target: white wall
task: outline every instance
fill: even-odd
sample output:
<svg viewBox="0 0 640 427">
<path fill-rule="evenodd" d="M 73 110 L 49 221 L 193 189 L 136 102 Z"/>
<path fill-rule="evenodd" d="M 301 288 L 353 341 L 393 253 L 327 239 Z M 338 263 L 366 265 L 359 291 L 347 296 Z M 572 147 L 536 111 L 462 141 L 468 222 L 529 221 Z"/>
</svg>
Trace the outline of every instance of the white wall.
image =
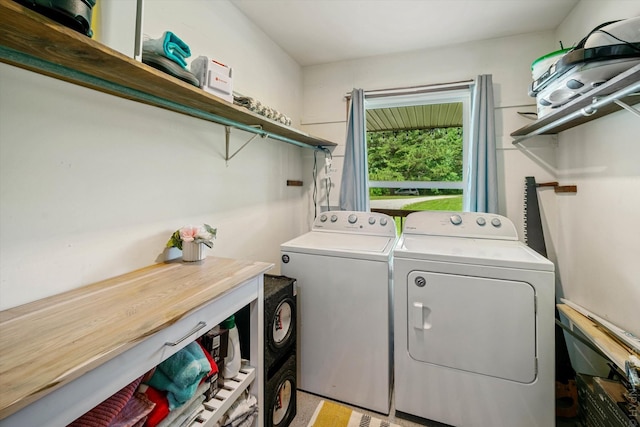
<svg viewBox="0 0 640 427">
<path fill-rule="evenodd" d="M 277 141 L 256 139 L 226 165 L 224 159 L 224 128 L 218 125 L 89 90 L 0 63 L 0 309 L 8 308 L 165 260 L 164 246 L 173 231 L 184 225 L 206 223 L 218 228 L 218 237 L 210 255 L 274 262 L 274 273 L 279 272 L 279 244 L 304 230 L 303 190 L 299 187 L 286 187 L 286 179 L 302 179 L 302 149 Z M 298 65 L 251 24 L 228 1 L 204 2 L 195 0 L 178 2 L 156 0 L 145 4 L 145 32 L 159 35 L 168 28 L 190 45 L 194 55 L 207 54 L 235 67 L 235 89 L 259 99 L 299 121 L 302 74 Z M 232 148 L 238 148 L 251 136 L 244 132 L 232 131 Z"/>
<path fill-rule="evenodd" d="M 571 197 L 562 197 L 558 204 L 557 252 L 559 272 L 566 298 L 640 337 L 640 196 L 640 147 L 638 136 L 640 132 L 640 118 L 626 111 L 621 111 L 577 127 L 559 134 L 558 163 L 558 176 L 561 183 L 576 184 L 579 192 Z M 612 20 L 640 16 L 640 4 L 635 1 L 582 1 L 558 29 L 558 37 L 572 38 L 576 43 L 598 24 Z M 584 361 L 574 357 L 574 364 L 589 372 L 595 372 L 593 357 Z M 574 353 L 589 353 L 582 346 L 572 343 Z"/>
<path fill-rule="evenodd" d="M 333 150 L 337 176 L 331 176 L 336 187 L 332 189 L 330 205 L 337 205 L 346 127 L 346 103 L 343 97 L 355 87 L 367 90 L 464 80 L 485 73 L 493 75 L 498 145 L 500 212 L 516 222 L 522 238 L 524 176 L 535 176 L 538 183 L 559 180 L 561 184 L 578 184 L 578 194 L 555 194 L 552 189 L 538 189 L 548 255 L 556 264 L 557 274 L 556 292 L 640 336 L 640 226 L 640 197 L 640 145 L 637 137 L 640 133 L 640 119 L 626 112 L 620 112 L 554 136 L 540 136 L 529 139 L 519 146 L 513 146 L 509 134 L 528 123 L 517 111 L 535 111 L 534 100 L 527 96 L 527 87 L 531 81 L 530 66 L 534 59 L 559 48 L 559 40 L 567 47 L 574 45 L 594 27 L 605 21 L 640 15 L 640 6 L 636 0 L 582 0 L 556 32 L 531 34 L 463 44 L 436 49 L 307 67 L 303 68 L 304 90 L 302 123 L 307 131 L 343 144 Z M 577 353 L 590 354 L 585 348 L 571 341 L 572 358 L 577 371 L 603 374 L 601 361 L 576 359 Z M 326 204 L 321 185 L 319 200 Z M 312 164 L 312 156 L 305 156 L 306 165 Z M 311 167 L 305 167 L 306 181 Z"/>
<path fill-rule="evenodd" d="M 338 142 L 340 146 L 334 149 L 334 165 L 338 173 L 331 178 L 338 185 L 332 190 L 330 204 L 337 205 L 339 193 L 339 176 L 342 169 L 346 124 L 346 103 L 343 96 L 355 87 L 368 90 L 448 82 L 473 79 L 480 74 L 493 74 L 498 145 L 500 212 L 509 217 L 516 223 L 522 237 L 524 176 L 534 175 L 541 182 L 553 179 L 551 171 L 540 166 L 512 145 L 511 132 L 527 124 L 527 120 L 518 115 L 517 111 L 535 111 L 534 99 L 527 96 L 527 87 L 531 80 L 530 67 L 533 60 L 555 49 L 556 43 L 552 31 L 462 44 L 440 48 L 393 55 L 389 55 L 308 67 L 303 68 L 304 85 L 303 112 L 302 123 L 308 132 Z M 549 138 L 537 138 L 529 149 L 534 155 L 549 159 L 555 159 L 555 144 L 541 141 Z M 312 163 L 311 154 L 306 154 L 307 165 Z M 325 204 L 324 193 L 320 191 L 320 200 Z"/>
</svg>

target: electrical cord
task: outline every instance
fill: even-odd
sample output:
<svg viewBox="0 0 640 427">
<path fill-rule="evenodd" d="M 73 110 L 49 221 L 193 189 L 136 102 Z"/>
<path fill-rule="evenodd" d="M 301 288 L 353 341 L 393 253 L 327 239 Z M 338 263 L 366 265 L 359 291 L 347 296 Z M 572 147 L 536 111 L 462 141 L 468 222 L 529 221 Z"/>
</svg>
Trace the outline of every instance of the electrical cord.
<svg viewBox="0 0 640 427">
<path fill-rule="evenodd" d="M 622 39 L 614 35 L 607 31 L 600 29 L 597 31 L 606 34 L 614 39 L 619 41 L 627 45 L 633 49 L 640 52 L 640 48 L 636 46 L 631 42 Z"/>
<path fill-rule="evenodd" d="M 313 176 L 313 193 L 314 215 L 314 221 L 317 216 L 317 200 L 316 202 L 317 196 L 317 157 L 316 159 L 317 150 L 314 150 L 314 155 Z"/>
<path fill-rule="evenodd" d="M 325 171 L 327 172 L 327 176 L 325 181 L 325 185 L 327 202 L 327 211 L 331 210 L 330 207 L 330 194 L 332 183 L 329 171 Z M 325 164 L 327 159 L 329 159 L 329 164 L 328 168 L 330 169 L 332 160 L 332 156 L 331 151 L 323 147 L 323 151 L 325 154 Z"/>
</svg>

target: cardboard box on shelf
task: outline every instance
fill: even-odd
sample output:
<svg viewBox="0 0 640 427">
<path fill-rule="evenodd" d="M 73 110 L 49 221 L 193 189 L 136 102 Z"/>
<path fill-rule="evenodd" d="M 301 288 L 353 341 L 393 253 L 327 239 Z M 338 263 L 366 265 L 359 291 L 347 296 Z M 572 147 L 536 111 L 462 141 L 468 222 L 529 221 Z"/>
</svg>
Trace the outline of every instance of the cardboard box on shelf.
<svg viewBox="0 0 640 427">
<path fill-rule="evenodd" d="M 219 97 L 233 104 L 233 76 L 232 68 L 220 62 L 205 56 L 200 56 L 193 60 L 190 66 L 190 70 L 198 79 L 200 83 L 200 87 L 207 92 Z"/>
</svg>

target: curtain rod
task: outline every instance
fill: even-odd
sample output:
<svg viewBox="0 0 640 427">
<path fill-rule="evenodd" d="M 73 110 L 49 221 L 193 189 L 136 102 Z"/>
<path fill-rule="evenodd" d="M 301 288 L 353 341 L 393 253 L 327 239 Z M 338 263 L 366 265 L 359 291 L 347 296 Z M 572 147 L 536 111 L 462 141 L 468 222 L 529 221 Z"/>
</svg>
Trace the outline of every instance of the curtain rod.
<svg viewBox="0 0 640 427">
<path fill-rule="evenodd" d="M 475 82 L 472 79 L 460 81 L 427 85 L 413 86 L 364 91 L 365 98 L 375 98 L 395 95 L 412 94 L 435 92 L 446 90 L 461 89 L 467 88 Z M 351 93 L 346 93 L 345 98 L 349 101 L 351 97 Z"/>
</svg>

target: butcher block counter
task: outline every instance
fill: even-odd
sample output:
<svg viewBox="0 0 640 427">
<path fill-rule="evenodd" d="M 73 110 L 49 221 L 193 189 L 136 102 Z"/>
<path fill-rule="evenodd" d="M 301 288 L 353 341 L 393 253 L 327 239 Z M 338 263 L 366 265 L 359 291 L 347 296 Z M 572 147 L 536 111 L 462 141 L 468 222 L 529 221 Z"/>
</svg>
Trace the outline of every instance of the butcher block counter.
<svg viewBox="0 0 640 427">
<path fill-rule="evenodd" d="M 261 365 L 263 349 L 263 274 L 273 266 L 267 263 L 209 257 L 202 261 L 185 263 L 181 260 L 153 265 L 113 278 L 0 312 L 0 425 L 31 425 L 64 426 L 89 410 L 182 348 L 244 306 L 250 303 L 251 329 L 251 365 Z M 256 396 L 262 396 L 263 379 L 259 374 L 253 391 Z"/>
</svg>

